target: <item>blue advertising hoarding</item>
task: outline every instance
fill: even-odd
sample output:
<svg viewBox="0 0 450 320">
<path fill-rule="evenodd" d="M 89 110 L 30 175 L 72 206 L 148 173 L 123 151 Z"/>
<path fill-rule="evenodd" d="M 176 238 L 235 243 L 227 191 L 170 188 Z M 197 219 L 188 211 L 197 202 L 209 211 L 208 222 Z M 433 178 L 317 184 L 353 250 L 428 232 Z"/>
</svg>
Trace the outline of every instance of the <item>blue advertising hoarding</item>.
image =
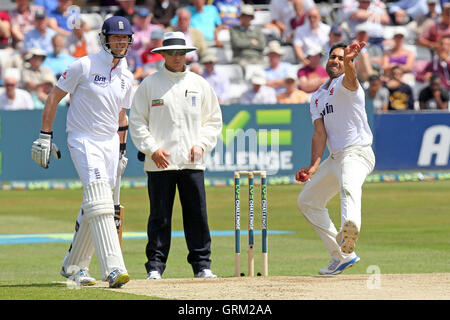
<svg viewBox="0 0 450 320">
<path fill-rule="evenodd" d="M 231 105 L 222 107 L 223 119 L 223 132 L 214 151 L 207 156 L 207 168 L 206 175 L 213 177 L 232 177 L 233 170 L 267 170 L 270 175 L 283 175 L 292 174 L 300 165 L 304 166 L 309 163 L 310 155 L 311 138 L 313 130 L 309 112 L 309 105 L 261 105 L 241 106 Z M 48 169 L 44 169 L 35 164 L 31 157 L 31 144 L 38 136 L 41 124 L 42 110 L 24 111 L 0 111 L 0 181 L 22 180 L 77 179 L 77 174 L 71 160 L 66 141 L 65 125 L 67 109 L 61 108 L 57 113 L 53 127 L 54 141 L 61 150 L 62 156 L 60 160 L 52 160 Z M 133 144 L 128 136 L 127 150 L 128 164 L 124 177 L 144 177 L 143 163 L 137 160 L 137 150 Z"/>
<path fill-rule="evenodd" d="M 236 105 L 222 106 L 223 122 L 223 131 L 215 149 L 207 158 L 206 177 L 232 177 L 233 170 L 267 170 L 269 175 L 293 175 L 297 169 L 309 164 L 313 127 L 310 119 L 309 104 L 300 105 L 250 105 L 246 106 Z M 449 161 L 450 145 L 450 112 L 430 113 L 372 114 L 370 105 L 367 106 L 369 122 L 374 132 L 374 149 L 376 156 L 376 170 L 441 169 L 450 169 Z M 0 111 L 0 181 L 64 179 L 77 179 L 77 174 L 71 160 L 66 144 L 65 122 L 67 109 L 61 108 L 57 113 L 54 124 L 54 142 L 61 148 L 62 160 L 51 160 L 50 169 L 44 169 L 36 165 L 31 158 L 31 144 L 38 136 L 41 124 L 42 110 L 24 111 Z M 129 161 L 124 177 L 144 177 L 143 163 L 137 160 L 137 151 L 129 137 L 126 151 Z"/>
<path fill-rule="evenodd" d="M 414 169 L 423 170 L 449 169 L 450 141 L 450 112 L 444 112 L 422 113 L 414 112 L 408 113 L 396 113 L 380 114 L 374 115 L 374 121 L 375 141 L 374 148 L 376 156 L 376 170 L 410 170 Z"/>
</svg>

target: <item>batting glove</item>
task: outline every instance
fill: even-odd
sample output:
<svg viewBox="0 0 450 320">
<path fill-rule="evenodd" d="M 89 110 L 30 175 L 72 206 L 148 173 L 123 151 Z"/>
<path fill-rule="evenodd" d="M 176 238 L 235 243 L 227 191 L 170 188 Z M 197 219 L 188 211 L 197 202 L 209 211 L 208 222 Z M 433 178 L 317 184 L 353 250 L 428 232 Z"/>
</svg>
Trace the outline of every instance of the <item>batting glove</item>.
<svg viewBox="0 0 450 320">
<path fill-rule="evenodd" d="M 118 171 L 121 176 L 122 176 L 126 168 L 128 162 L 128 158 L 123 154 L 120 154 L 118 166 Z"/>
<path fill-rule="evenodd" d="M 56 160 L 61 158 L 61 154 L 59 149 L 56 144 L 52 143 L 52 132 L 49 133 L 41 131 L 38 139 L 33 142 L 31 151 L 32 155 L 32 159 L 40 166 L 47 169 L 49 165 L 50 159 L 50 154 Z"/>
</svg>

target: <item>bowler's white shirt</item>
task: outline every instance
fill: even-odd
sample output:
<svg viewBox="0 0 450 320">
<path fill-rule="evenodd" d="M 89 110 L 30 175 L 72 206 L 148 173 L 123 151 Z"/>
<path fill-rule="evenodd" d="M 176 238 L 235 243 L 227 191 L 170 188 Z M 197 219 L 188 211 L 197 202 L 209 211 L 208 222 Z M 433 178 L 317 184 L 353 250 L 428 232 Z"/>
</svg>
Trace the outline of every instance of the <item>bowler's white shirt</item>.
<svg viewBox="0 0 450 320">
<path fill-rule="evenodd" d="M 133 76 L 127 68 L 127 64 L 125 59 L 121 59 L 115 69 L 112 62 L 113 56 L 102 49 L 99 53 L 83 57 L 71 64 L 58 80 L 57 85 L 63 91 L 70 93 L 70 106 L 68 110 L 67 117 L 66 131 L 70 134 L 97 137 L 110 137 L 118 132 L 119 121 L 119 114 L 122 108 L 128 109 L 131 105 Z"/>
<path fill-rule="evenodd" d="M 373 136 L 368 123 L 365 108 L 365 96 L 364 91 L 359 84 L 357 91 L 351 91 L 344 87 L 342 83 L 345 73 L 339 77 L 332 79 L 330 85 L 326 88 L 328 81 L 323 84 L 311 97 L 310 110 L 313 124 L 316 119 L 323 118 L 327 136 L 327 144 L 329 151 L 333 154 L 340 152 L 345 148 L 351 146 L 359 145 L 363 146 L 372 144 Z"/>
</svg>

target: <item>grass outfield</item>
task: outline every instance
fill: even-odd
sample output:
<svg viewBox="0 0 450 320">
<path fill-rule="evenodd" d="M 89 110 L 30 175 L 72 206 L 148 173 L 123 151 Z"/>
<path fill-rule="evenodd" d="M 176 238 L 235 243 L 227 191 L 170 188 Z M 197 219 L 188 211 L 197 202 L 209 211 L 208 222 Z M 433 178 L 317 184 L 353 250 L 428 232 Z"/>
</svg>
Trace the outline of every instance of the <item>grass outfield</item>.
<svg viewBox="0 0 450 320">
<path fill-rule="evenodd" d="M 417 182 L 372 183 L 364 185 L 363 198 L 362 231 L 356 250 L 362 261 L 344 273 L 348 274 L 366 274 L 369 266 L 377 265 L 382 273 L 441 273 L 450 272 L 450 211 L 450 181 Z M 76 290 L 67 286 L 59 273 L 62 260 L 69 246 L 69 242 L 54 242 L 50 243 L 0 245 L 0 259 L 2 267 L 0 279 L 0 299 L 120 299 L 124 300 L 153 298 L 100 289 L 84 288 Z M 268 187 L 268 230 L 290 231 L 294 233 L 269 236 L 269 272 L 271 276 L 315 275 L 318 269 L 328 264 L 329 257 L 320 239 L 297 209 L 296 199 L 303 186 L 295 185 L 281 185 Z M 25 191 L 12 190 L 0 192 L 1 212 L 0 234 L 53 233 L 73 232 L 75 219 L 81 199 L 81 190 L 47 190 Z M 233 187 L 207 187 L 207 193 L 210 229 L 215 231 L 224 230 L 233 230 Z M 149 207 L 146 188 L 123 189 L 121 197 L 125 210 L 125 232 L 146 230 Z M 212 240 L 212 270 L 222 277 L 232 277 L 234 270 L 234 241 L 232 236 L 215 236 Z M 187 251 L 184 237 L 174 238 L 164 278 L 181 278 L 192 277 L 192 270 L 186 261 Z M 131 279 L 144 279 L 146 275 L 144 266 L 146 239 L 129 240 L 123 242 L 124 257 Z M 247 229 L 246 203 L 247 187 L 241 186 L 241 225 L 242 230 Z M 329 212 L 339 228 L 339 200 L 336 196 L 329 204 Z M 173 219 L 173 230 L 182 230 L 180 206 L 176 198 Z M 256 236 L 255 272 L 260 272 L 260 237 Z M 242 270 L 246 271 L 246 240 L 242 238 Z M 99 278 L 99 266 L 94 256 L 90 272 L 94 277 Z M 256 207 L 255 228 L 260 228 L 259 206 Z M 259 186 L 255 192 L 255 202 L 259 204 Z"/>
</svg>

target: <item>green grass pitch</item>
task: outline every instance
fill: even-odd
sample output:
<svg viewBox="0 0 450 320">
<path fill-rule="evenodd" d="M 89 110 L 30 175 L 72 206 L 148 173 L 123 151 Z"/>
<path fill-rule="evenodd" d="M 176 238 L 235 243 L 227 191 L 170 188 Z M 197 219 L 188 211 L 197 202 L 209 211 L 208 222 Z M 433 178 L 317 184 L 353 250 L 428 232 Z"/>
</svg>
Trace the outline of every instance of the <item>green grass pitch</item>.
<svg viewBox="0 0 450 320">
<path fill-rule="evenodd" d="M 345 272 L 349 274 L 365 274 L 369 266 L 377 265 L 382 273 L 433 273 L 450 272 L 450 209 L 450 181 L 441 181 L 366 183 L 363 188 L 362 230 L 356 249 L 362 262 Z M 59 273 L 62 260 L 69 246 L 69 242 L 0 245 L 0 259 L 2 266 L 0 281 L 0 299 L 117 299 L 126 300 L 155 298 L 115 292 L 101 289 L 73 289 L 66 285 Z M 289 231 L 293 233 L 269 236 L 269 272 L 271 276 L 316 275 L 318 269 L 328 264 L 329 257 L 321 241 L 297 208 L 296 201 L 302 185 L 268 185 L 268 230 Z M 32 191 L 12 190 L 0 192 L 1 212 L 0 234 L 55 233 L 73 232 L 75 219 L 81 202 L 81 190 L 38 190 Z M 233 230 L 233 187 L 207 187 L 208 213 L 210 229 L 216 231 Z M 122 189 L 121 199 L 125 209 L 124 232 L 146 231 L 149 206 L 146 188 Z M 234 238 L 230 236 L 214 236 L 212 240 L 212 270 L 221 277 L 232 277 L 234 270 Z M 145 239 L 126 239 L 123 244 L 124 257 L 131 279 L 145 279 Z M 184 238 L 173 238 L 165 278 L 184 278 L 193 276 L 191 268 L 187 261 L 187 250 Z M 241 230 L 247 229 L 246 201 L 247 197 L 247 186 L 241 186 Z M 330 214 L 338 229 L 340 223 L 338 195 L 328 204 Z M 178 198 L 176 198 L 173 216 L 173 230 L 182 230 L 181 212 Z M 255 190 L 255 229 L 260 228 L 259 185 Z M 255 272 L 260 272 L 260 236 L 255 237 Z M 241 238 L 242 270 L 246 270 L 246 236 Z M 99 278 L 98 261 L 94 255 L 90 271 L 94 277 Z"/>
</svg>

